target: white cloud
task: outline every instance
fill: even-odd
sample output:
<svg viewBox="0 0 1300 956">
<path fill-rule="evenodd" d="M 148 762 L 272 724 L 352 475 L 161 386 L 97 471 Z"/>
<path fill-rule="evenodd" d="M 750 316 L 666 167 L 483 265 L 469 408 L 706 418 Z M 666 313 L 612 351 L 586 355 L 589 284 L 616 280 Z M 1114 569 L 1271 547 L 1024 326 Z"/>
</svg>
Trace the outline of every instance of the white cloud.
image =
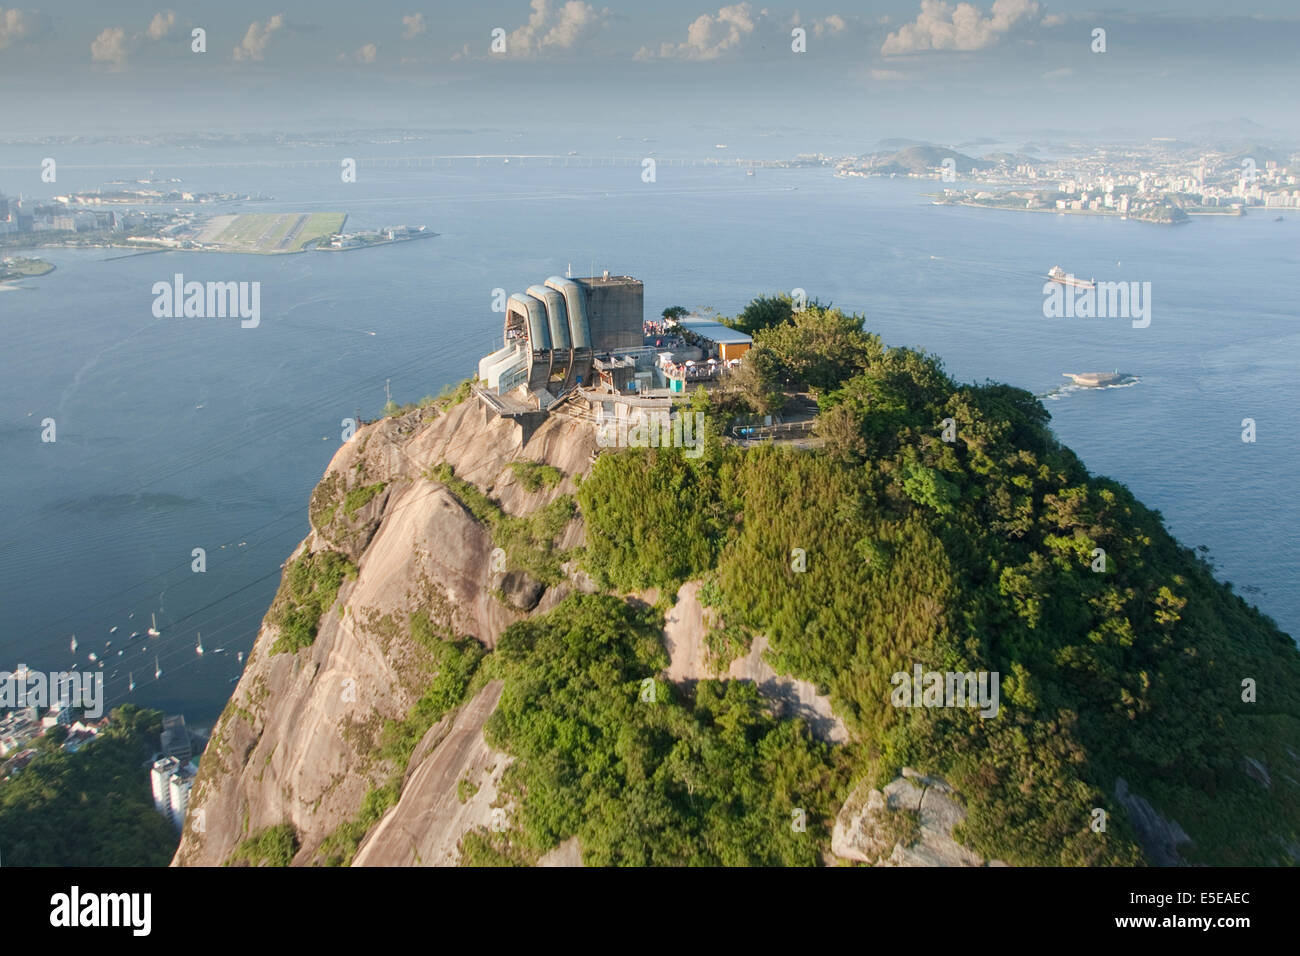
<svg viewBox="0 0 1300 956">
<path fill-rule="evenodd" d="M 0 49 L 3 49 L 15 42 L 25 39 L 35 32 L 35 26 L 31 17 L 25 14 L 22 10 L 0 8 Z"/>
<path fill-rule="evenodd" d="M 349 60 L 361 63 L 374 63 L 377 57 L 378 49 L 378 45 L 372 42 L 364 45 L 351 54 L 341 54 L 338 59 L 346 61 Z"/>
<path fill-rule="evenodd" d="M 152 40 L 160 40 L 168 35 L 175 23 L 176 18 L 174 12 L 169 10 L 156 13 L 147 30 L 148 37 Z"/>
<path fill-rule="evenodd" d="M 572 0 L 553 6 L 550 0 L 531 0 L 532 13 L 527 24 L 509 34 L 506 43 L 507 55 L 525 55 L 572 50 L 590 38 L 604 26 L 609 11 L 599 11 L 581 0 Z"/>
<path fill-rule="evenodd" d="M 418 12 L 401 17 L 404 28 L 403 33 L 403 38 L 410 39 L 426 32 L 427 28 L 427 24 L 422 13 Z"/>
<path fill-rule="evenodd" d="M 129 50 L 124 29 L 120 27 L 105 28 L 91 43 L 92 62 L 106 64 L 111 70 L 121 70 L 125 68 Z"/>
<path fill-rule="evenodd" d="M 813 25 L 814 35 L 819 37 L 828 34 L 834 34 L 844 31 L 847 27 L 847 23 L 844 18 L 837 14 L 832 14 L 821 20 L 814 20 Z"/>
<path fill-rule="evenodd" d="M 1041 22 L 1044 27 L 1054 27 L 1062 25 L 1068 21 L 1068 16 L 1061 14 L 1049 14 L 1043 18 Z"/>
<path fill-rule="evenodd" d="M 967 51 L 980 50 L 993 46 L 1005 33 L 1022 20 L 1027 20 L 1037 15 L 1040 6 L 1033 0 L 995 0 L 989 17 L 984 17 L 978 8 L 967 2 L 958 3 L 955 7 L 943 0 L 922 0 L 920 13 L 915 21 L 904 25 L 887 36 L 880 52 L 885 55 L 903 54 L 929 50 L 950 50 Z"/>
<path fill-rule="evenodd" d="M 657 55 L 662 58 L 675 58 L 697 60 L 710 60 L 736 51 L 747 37 L 754 33 L 757 18 L 764 15 L 766 11 L 762 11 L 756 18 L 748 1 L 738 4 L 721 7 L 716 15 L 702 14 L 688 26 L 686 41 L 679 43 L 663 43 Z M 651 58 L 656 54 L 644 47 L 637 54 L 638 59 Z"/>
<path fill-rule="evenodd" d="M 273 33 L 283 28 L 286 22 L 284 14 L 275 14 L 264 25 L 255 20 L 250 24 L 243 39 L 233 50 L 233 57 L 236 61 L 253 60 L 259 61 L 263 59 Z"/>
</svg>

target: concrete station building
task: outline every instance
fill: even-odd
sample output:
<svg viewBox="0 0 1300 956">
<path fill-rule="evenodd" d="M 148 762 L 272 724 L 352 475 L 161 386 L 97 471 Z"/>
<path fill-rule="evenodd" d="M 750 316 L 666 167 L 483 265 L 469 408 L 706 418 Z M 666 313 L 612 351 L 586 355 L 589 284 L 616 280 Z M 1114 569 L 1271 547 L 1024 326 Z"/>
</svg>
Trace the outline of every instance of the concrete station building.
<svg viewBox="0 0 1300 956">
<path fill-rule="evenodd" d="M 591 387 L 596 362 L 643 350 L 644 284 L 629 276 L 612 276 L 606 271 L 601 277 L 573 278 L 554 276 L 508 298 L 504 326 L 505 346 L 480 360 L 478 378 L 490 392 L 502 397 L 520 388 L 536 408 L 544 408 L 560 394 L 576 386 Z"/>
</svg>

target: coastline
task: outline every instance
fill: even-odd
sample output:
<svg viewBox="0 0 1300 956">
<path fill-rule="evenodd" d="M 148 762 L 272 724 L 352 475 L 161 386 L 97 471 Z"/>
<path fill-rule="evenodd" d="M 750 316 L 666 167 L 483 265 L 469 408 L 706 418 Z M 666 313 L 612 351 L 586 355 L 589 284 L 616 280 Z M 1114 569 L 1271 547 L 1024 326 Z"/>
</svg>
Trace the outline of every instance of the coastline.
<svg viewBox="0 0 1300 956">
<path fill-rule="evenodd" d="M 1098 210 L 1079 210 L 1002 206 L 966 201 L 932 201 L 930 205 L 941 206 L 959 206 L 998 211 L 1056 214 L 1066 216 L 1087 216 L 1101 218 L 1107 218 L 1160 225 L 1174 226 L 1187 223 L 1188 219 L 1172 220 L 1158 220 L 1121 214 L 1114 212 Z M 1232 215 L 1210 213 L 1204 215 Z"/>
</svg>

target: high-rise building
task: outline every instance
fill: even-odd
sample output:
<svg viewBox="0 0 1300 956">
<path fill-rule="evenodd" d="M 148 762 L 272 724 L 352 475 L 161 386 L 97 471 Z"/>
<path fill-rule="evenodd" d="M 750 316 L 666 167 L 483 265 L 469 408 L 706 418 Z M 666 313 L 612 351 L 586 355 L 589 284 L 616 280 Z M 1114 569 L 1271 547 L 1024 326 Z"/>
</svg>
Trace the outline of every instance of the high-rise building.
<svg viewBox="0 0 1300 956">
<path fill-rule="evenodd" d="M 169 715 L 164 717 L 161 735 L 161 749 L 162 753 L 175 758 L 182 765 L 189 763 L 193 755 L 191 743 L 183 715 Z"/>
<path fill-rule="evenodd" d="M 169 778 L 168 785 L 169 802 L 168 813 L 175 828 L 179 830 L 183 827 L 188 807 L 190 795 L 195 777 L 193 766 L 187 765 L 172 773 Z"/>
<path fill-rule="evenodd" d="M 170 777 L 179 769 L 180 765 L 176 758 L 167 756 L 155 761 L 151 769 L 151 789 L 155 809 L 166 816 L 171 817 Z"/>
</svg>

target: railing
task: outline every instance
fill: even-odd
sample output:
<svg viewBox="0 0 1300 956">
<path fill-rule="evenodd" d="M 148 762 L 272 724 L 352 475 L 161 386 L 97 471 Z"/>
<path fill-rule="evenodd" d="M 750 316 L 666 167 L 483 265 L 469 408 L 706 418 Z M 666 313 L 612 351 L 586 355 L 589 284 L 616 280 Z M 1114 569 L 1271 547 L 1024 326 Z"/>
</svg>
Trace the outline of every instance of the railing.
<svg viewBox="0 0 1300 956">
<path fill-rule="evenodd" d="M 770 425 L 736 425 L 731 427 L 732 434 L 738 439 L 746 441 L 762 440 L 768 438 L 792 438 L 805 437 L 812 433 L 814 424 L 811 420 L 802 422 L 781 423 Z"/>
</svg>

